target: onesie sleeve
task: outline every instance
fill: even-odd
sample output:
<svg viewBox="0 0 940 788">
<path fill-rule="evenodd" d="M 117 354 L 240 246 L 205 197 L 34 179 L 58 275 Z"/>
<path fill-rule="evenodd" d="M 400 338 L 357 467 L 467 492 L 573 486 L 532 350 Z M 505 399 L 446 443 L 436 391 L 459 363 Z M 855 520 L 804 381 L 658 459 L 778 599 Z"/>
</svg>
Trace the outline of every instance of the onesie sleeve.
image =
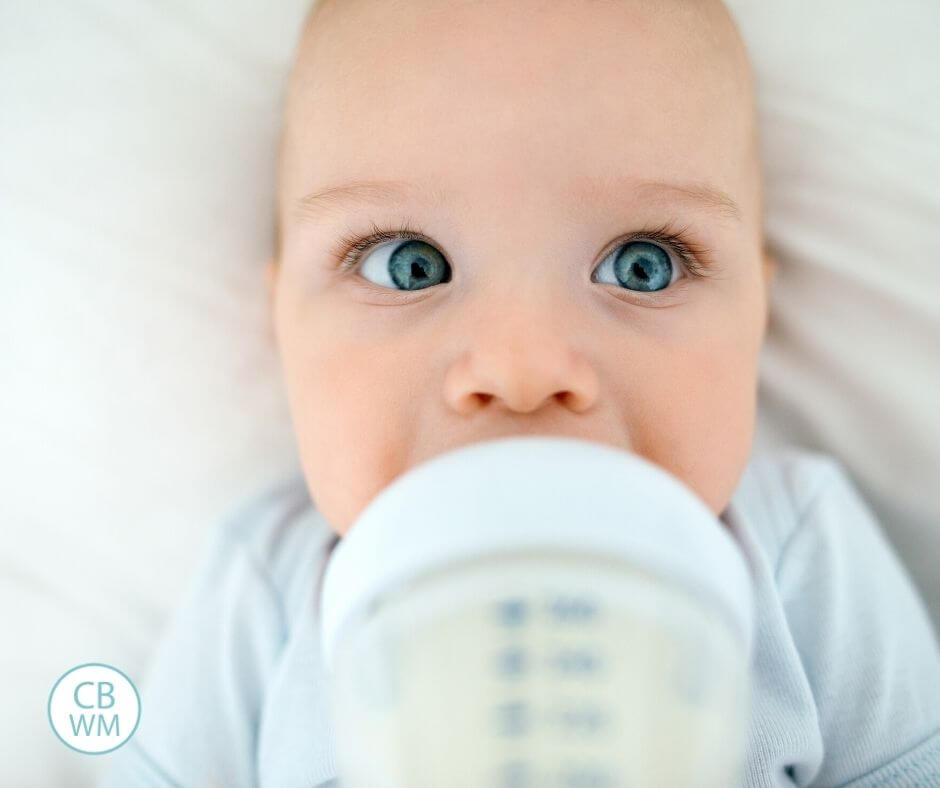
<svg viewBox="0 0 940 788">
<path fill-rule="evenodd" d="M 256 751 L 259 718 L 266 686 L 287 635 L 283 601 L 243 535 L 250 528 L 265 528 L 264 519 L 254 506 L 217 528 L 177 611 L 157 649 L 142 686 L 140 724 L 134 736 L 117 752 L 111 768 L 105 775 L 104 788 L 126 788 L 130 786 L 203 788 L 253 786 L 257 784 Z"/>
<path fill-rule="evenodd" d="M 781 550 L 775 575 L 789 626 L 814 697 L 824 751 L 821 766 L 816 774 L 794 774 L 797 786 L 842 786 L 854 788 L 940 786 L 940 647 L 921 598 L 872 514 L 837 461 L 828 460 L 813 494 L 801 507 L 800 521 Z"/>
</svg>

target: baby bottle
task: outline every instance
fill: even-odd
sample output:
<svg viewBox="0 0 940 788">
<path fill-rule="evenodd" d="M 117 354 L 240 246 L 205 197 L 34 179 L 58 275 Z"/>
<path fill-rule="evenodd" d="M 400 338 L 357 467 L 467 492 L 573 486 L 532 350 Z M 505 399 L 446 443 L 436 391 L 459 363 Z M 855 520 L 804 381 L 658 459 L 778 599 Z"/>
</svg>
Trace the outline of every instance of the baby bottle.
<svg viewBox="0 0 940 788">
<path fill-rule="evenodd" d="M 341 788 L 619 788 L 657 786 L 732 788 L 741 783 L 748 721 L 753 598 L 748 570 L 735 541 L 699 497 L 672 475 L 636 454 L 590 441 L 539 435 L 488 440 L 449 451 L 409 469 L 373 498 L 335 549 L 325 570 L 321 598 L 321 639 Z"/>
</svg>

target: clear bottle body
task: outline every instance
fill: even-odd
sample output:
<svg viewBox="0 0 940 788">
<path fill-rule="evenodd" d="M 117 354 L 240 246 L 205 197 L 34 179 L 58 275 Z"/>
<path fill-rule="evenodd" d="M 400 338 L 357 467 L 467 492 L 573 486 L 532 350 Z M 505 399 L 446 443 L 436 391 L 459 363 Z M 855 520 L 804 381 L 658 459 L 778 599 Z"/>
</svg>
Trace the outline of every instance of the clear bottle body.
<svg viewBox="0 0 940 788">
<path fill-rule="evenodd" d="M 423 576 L 387 595 L 340 634 L 330 688 L 342 788 L 625 788 L 638 785 L 683 788 L 732 788 L 741 782 L 749 705 L 748 656 L 743 638 L 705 588 L 694 590 L 651 574 L 632 564 L 597 556 L 529 552 L 461 563 Z"/>
</svg>

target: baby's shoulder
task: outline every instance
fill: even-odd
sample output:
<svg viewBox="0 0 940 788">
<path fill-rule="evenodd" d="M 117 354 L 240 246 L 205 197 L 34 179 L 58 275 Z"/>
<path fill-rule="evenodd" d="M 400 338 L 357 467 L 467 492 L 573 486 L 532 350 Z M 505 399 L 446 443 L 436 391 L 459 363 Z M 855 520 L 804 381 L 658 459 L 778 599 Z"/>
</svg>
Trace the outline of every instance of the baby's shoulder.
<svg viewBox="0 0 940 788">
<path fill-rule="evenodd" d="M 306 592 L 327 555 L 332 532 L 310 497 L 303 475 L 299 473 L 266 488 L 236 508 L 233 515 L 222 523 L 219 535 L 221 548 L 246 559 L 283 602 L 290 617 L 298 611 Z"/>
<path fill-rule="evenodd" d="M 807 515 L 817 509 L 821 501 L 825 501 L 831 510 L 850 498 L 858 497 L 844 467 L 838 459 L 822 452 L 796 447 L 785 447 L 753 453 L 743 472 L 732 497 L 721 518 L 743 537 L 748 535 L 774 563 L 800 528 L 815 521 Z"/>
</svg>

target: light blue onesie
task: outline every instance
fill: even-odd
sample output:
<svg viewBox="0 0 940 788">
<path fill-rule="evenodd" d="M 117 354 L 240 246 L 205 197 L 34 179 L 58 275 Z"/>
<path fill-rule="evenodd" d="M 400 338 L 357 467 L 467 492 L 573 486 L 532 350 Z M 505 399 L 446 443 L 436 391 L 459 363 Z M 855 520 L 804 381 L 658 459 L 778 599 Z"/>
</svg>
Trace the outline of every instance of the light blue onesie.
<svg viewBox="0 0 940 788">
<path fill-rule="evenodd" d="M 752 456 L 722 517 L 743 550 L 753 575 L 757 615 L 745 788 L 771 786 L 940 787 L 940 648 L 920 597 L 841 465 L 821 454 L 791 449 Z M 276 489 L 222 525 L 160 647 L 142 687 L 142 715 L 135 737 L 114 753 L 107 788 L 146 786 L 306 788 L 332 784 L 337 774 L 318 637 L 317 608 L 319 585 L 334 535 L 312 504 L 301 475 Z"/>
</svg>

